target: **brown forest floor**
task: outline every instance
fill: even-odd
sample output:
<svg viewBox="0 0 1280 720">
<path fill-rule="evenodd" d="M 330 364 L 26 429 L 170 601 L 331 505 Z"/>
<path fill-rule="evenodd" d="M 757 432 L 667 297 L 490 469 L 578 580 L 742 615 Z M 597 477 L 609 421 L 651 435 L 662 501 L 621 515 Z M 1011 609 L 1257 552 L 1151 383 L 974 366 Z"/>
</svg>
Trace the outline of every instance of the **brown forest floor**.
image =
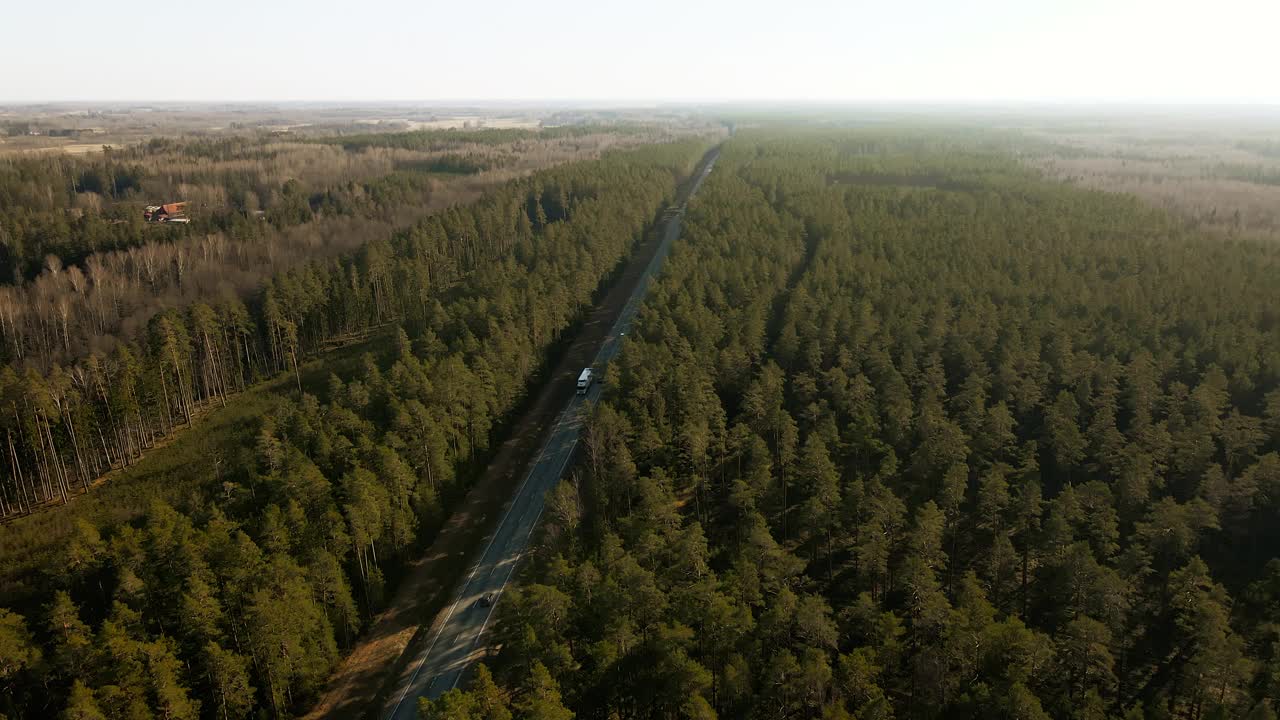
<svg viewBox="0 0 1280 720">
<path fill-rule="evenodd" d="M 489 535 L 553 422 L 574 391 L 577 373 L 591 362 L 659 246 L 661 225 L 650 229 L 602 300 L 593 308 L 523 414 L 511 425 L 508 438 L 500 447 L 478 482 L 455 510 L 428 550 L 406 568 L 406 576 L 386 609 L 376 616 L 370 629 L 337 669 L 318 703 L 304 716 L 306 720 L 349 720 L 376 716 L 392 678 L 398 677 L 403 664 L 409 662 L 442 619 L 440 611 L 468 565 L 473 550 Z"/>
</svg>

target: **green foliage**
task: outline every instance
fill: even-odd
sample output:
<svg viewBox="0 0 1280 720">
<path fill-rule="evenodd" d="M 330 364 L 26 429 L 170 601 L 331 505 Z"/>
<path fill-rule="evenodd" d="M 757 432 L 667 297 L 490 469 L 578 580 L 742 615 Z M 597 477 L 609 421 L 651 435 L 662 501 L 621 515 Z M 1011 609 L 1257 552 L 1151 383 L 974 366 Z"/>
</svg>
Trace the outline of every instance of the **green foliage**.
<svg viewBox="0 0 1280 720">
<path fill-rule="evenodd" d="M 610 388 L 587 422 L 580 481 L 557 492 L 546 551 L 501 613 L 498 676 L 506 688 L 526 688 L 532 663 L 541 663 L 560 686 L 563 704 L 583 717 L 1067 718 L 1268 716 L 1278 683 L 1280 568 L 1280 534 L 1274 526 L 1280 362 L 1274 298 L 1280 296 L 1280 251 L 1273 246 L 1197 235 L 1134 200 L 1045 182 L 979 138 L 934 133 L 790 128 L 738 131 L 690 208 L 683 232 L 610 374 Z"/>
<path fill-rule="evenodd" d="M 587 420 L 579 475 L 548 497 L 548 529 L 529 575 L 501 604 L 496 671 L 421 707 L 424 718 L 793 717 L 1193 718 L 1273 716 L 1280 652 L 1280 345 L 1273 300 L 1280 295 L 1280 250 L 1262 243 L 1202 236 L 1132 199 L 1050 183 L 1023 169 L 985 135 L 806 128 L 743 130 L 726 145 L 610 374 L 609 392 Z M 67 524 L 66 568 L 51 571 L 30 632 L 9 614 L 0 641 L 44 657 L 3 665 L 7 678 L 41 672 L 83 711 L 188 714 L 245 717 L 256 710 L 285 715 L 311 694 L 408 555 L 461 494 L 543 358 L 666 199 L 693 146 L 616 156 L 518 181 L 471 208 L 452 210 L 350 257 L 277 277 L 256 308 L 268 364 L 279 371 L 335 335 L 390 322 L 400 326 L 382 356 L 354 357 L 348 368 L 295 380 L 304 392 L 238 436 L 243 447 L 224 476 L 185 502 L 146 505 L 137 521 Z M 151 397 L 153 411 L 185 418 L 209 312 L 157 318 L 130 393 L 107 394 L 97 413 Z M 71 433 L 59 414 L 61 380 L 10 377 L 4 401 L 28 410 L 13 431 Z M 376 142 L 454 143 L 448 135 L 415 134 Z"/>
<path fill-rule="evenodd" d="M 306 708 L 359 632 L 482 469 L 490 448 L 565 331 L 583 317 L 600 285 L 623 262 L 704 148 L 694 142 L 619 153 L 516 180 L 469 206 L 451 208 L 352 256 L 310 264 L 274 278 L 257 304 L 160 312 L 148 325 L 144 346 L 122 350 L 94 388 L 6 372 L 0 386 L 0 405 L 17 412 L 6 428 L 43 444 L 10 450 L 9 471 L 18 463 L 37 480 L 88 476 L 86 454 L 73 437 L 116 448 L 190 421 L 202 404 L 226 399 L 228 378 L 251 377 L 253 364 L 289 373 L 231 400 L 172 445 L 149 453 L 101 489 L 56 512 L 38 513 L 5 526 L 4 551 L 32 564 L 6 568 L 5 596 L 45 631 L 29 634 L 17 614 L 0 609 L 0 645 L 15 652 L 0 665 L 0 682 L 48 686 L 59 710 L 79 681 L 74 712 L 90 717 L 95 706 L 110 717 L 289 717 Z M 547 667 L 562 671 L 568 647 L 550 646 L 521 701 L 521 717 L 568 718 Z M 377 330 L 376 341 L 308 365 L 298 359 L 336 337 Z M 477 717 L 500 717 L 510 700 L 477 678 Z M 46 699 L 26 691 L 13 698 L 19 711 L 46 707 Z M 627 584 L 650 571 L 631 565 L 619 571 Z M 554 605 L 555 595 L 529 595 L 539 610 Z M 550 640 L 556 628 L 536 626 Z"/>
<path fill-rule="evenodd" d="M 214 642 L 209 642 L 203 650 L 203 664 L 207 673 L 208 701 L 211 707 L 216 708 L 217 716 L 225 720 L 247 717 L 254 705 L 254 688 L 250 685 L 249 660 L 223 648 Z"/>
<path fill-rule="evenodd" d="M 454 688 L 442 695 L 439 699 L 432 701 L 426 698 L 419 698 L 418 703 L 419 717 L 423 720 L 512 720 L 513 716 L 510 701 L 505 692 L 496 685 L 489 669 L 481 662 L 474 669 L 474 673 L 465 690 Z"/>
<path fill-rule="evenodd" d="M 106 720 L 107 716 L 102 711 L 95 698 L 93 690 L 89 688 L 79 679 L 72 684 L 67 705 L 62 714 L 63 720 Z"/>
</svg>

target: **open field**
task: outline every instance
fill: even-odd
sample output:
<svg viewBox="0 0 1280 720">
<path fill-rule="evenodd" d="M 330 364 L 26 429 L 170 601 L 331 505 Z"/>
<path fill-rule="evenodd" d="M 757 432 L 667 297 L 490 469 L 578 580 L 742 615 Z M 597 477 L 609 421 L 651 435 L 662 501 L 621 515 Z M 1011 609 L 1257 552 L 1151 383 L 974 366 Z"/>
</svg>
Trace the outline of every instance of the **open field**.
<svg viewBox="0 0 1280 720">
<path fill-rule="evenodd" d="M 122 147 L 158 138 L 222 138 L 236 136 L 271 137 L 282 140 L 315 138 L 337 133 L 396 132 L 451 129 L 530 129 L 589 124 L 636 123 L 706 125 L 706 120 L 684 111 L 674 112 L 639 109 L 624 111 L 528 104 L 460 105 L 433 105 L 406 103 L 336 105 L 319 103 L 74 104 L 0 105 L 0 154 L 57 150 L 69 154 L 100 153 L 103 145 Z"/>
<path fill-rule="evenodd" d="M 426 120 L 417 120 L 402 118 L 357 121 L 358 125 L 378 126 L 392 128 L 399 130 L 450 129 L 478 129 L 482 128 L 499 129 L 537 129 L 540 125 L 540 121 L 532 117 L 487 117 L 479 115 L 459 115 L 457 116 Z"/>
<path fill-rule="evenodd" d="M 1280 239 L 1280 144 L 1277 140 L 1280 121 L 1265 116 L 1252 118 L 1227 115 L 1220 118 L 1093 118 L 1088 121 L 1048 123 L 1023 129 L 1031 143 L 1024 160 L 1053 177 L 1087 187 L 1136 195 L 1154 205 L 1189 219 L 1194 226 L 1232 235 L 1250 235 Z"/>
<path fill-rule="evenodd" d="M 127 147 L 127 143 L 91 143 L 72 141 L 60 143 L 52 139 L 43 143 L 24 143 L 20 141 L 10 141 L 0 138 L 0 156 L 5 153 L 24 154 L 59 153 L 70 155 L 85 155 L 104 152 L 104 149 L 116 149 Z"/>
</svg>

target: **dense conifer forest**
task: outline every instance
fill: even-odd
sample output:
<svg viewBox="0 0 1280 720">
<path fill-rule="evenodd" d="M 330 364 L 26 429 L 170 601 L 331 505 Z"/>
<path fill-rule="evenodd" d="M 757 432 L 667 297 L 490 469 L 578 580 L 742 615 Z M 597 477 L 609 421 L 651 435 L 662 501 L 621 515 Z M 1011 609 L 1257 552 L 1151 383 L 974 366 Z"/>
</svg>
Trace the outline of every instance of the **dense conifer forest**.
<svg viewBox="0 0 1280 720">
<path fill-rule="evenodd" d="M 1263 236 L 1227 232 L 1120 195 L 1053 182 L 1012 153 L 1016 137 L 980 131 L 791 128 L 743 128 L 727 142 L 606 381 L 604 400 L 590 410 L 576 466 L 548 498 L 537 547 L 497 607 L 497 652 L 459 689 L 419 706 L 425 720 L 819 719 L 960 718 L 1115 720 L 1274 719 L 1280 688 L 1280 247 Z M 120 299 L 87 291 L 60 317 L 55 303 L 20 327 L 0 314 L 8 364 L 0 374 L 0 510 L 17 518 L 0 527 L 0 716 L 97 720 L 286 718 L 301 713 L 473 480 L 559 343 L 708 147 L 704 140 L 619 151 L 506 182 L 475 202 L 415 220 L 408 228 L 274 271 L 254 294 L 174 304 L 133 325 L 118 324 Z M 321 153 L 433 153 L 384 176 L 409 198 L 421 173 L 467 175 L 503 163 L 528 130 L 488 134 L 492 151 L 460 151 L 452 134 L 353 135 L 315 144 Z M 40 513 L 111 468 L 146 467 L 148 447 L 217 407 L 246 407 L 235 450 Z M 306 194 L 296 207 L 331 217 L 374 212 L 377 194 L 357 185 Z M 43 271 L 71 289 L 78 255 Z M 356 338 L 369 350 L 340 358 L 322 352 Z"/>
<path fill-rule="evenodd" d="M 606 153 L 600 160 L 572 163 L 506 183 L 471 205 L 453 207 L 351 253 L 312 261 L 275 275 L 250 302 L 198 303 L 157 313 L 137 337 L 124 336 L 112 351 L 43 373 L 6 367 L 0 375 L 6 455 L 0 492 L 5 509 L 17 515 L 114 465 L 134 463 L 162 431 L 191 423 L 200 407 L 244 400 L 229 397 L 258 378 L 282 374 L 285 389 L 250 424 L 251 441 L 229 456 L 192 458 L 200 466 L 175 470 L 164 486 L 140 486 L 17 519 L 0 527 L 0 713 L 10 718 L 145 719 L 288 717 L 304 709 L 382 600 L 405 560 L 418 554 L 484 464 L 490 446 L 568 329 L 581 318 L 599 289 L 648 229 L 709 145 L 693 140 Z M 345 336 L 373 334 L 377 349 L 329 375 L 322 388 L 304 392 L 299 358 Z"/>
<path fill-rule="evenodd" d="M 725 147 L 621 355 L 608 370 L 608 393 L 591 413 L 577 470 L 549 496 L 540 549 L 520 585 L 499 600 L 499 655 L 475 672 L 469 687 L 420 706 L 426 720 L 501 718 L 825 718 L 1274 719 L 1280 685 L 1280 245 L 1204 233 L 1133 198 L 1049 182 L 984 137 L 880 131 L 742 129 Z"/>
</svg>

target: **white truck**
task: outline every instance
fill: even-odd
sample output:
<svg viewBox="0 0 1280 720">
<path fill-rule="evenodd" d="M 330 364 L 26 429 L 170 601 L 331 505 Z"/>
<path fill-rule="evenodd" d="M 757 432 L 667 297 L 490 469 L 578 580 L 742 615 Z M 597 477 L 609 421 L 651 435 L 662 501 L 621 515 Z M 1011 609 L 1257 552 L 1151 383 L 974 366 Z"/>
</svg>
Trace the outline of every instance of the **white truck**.
<svg viewBox="0 0 1280 720">
<path fill-rule="evenodd" d="M 580 374 L 577 381 L 577 394 L 581 395 L 585 395 L 588 391 L 593 380 L 593 369 L 589 367 L 583 369 Z"/>
</svg>

